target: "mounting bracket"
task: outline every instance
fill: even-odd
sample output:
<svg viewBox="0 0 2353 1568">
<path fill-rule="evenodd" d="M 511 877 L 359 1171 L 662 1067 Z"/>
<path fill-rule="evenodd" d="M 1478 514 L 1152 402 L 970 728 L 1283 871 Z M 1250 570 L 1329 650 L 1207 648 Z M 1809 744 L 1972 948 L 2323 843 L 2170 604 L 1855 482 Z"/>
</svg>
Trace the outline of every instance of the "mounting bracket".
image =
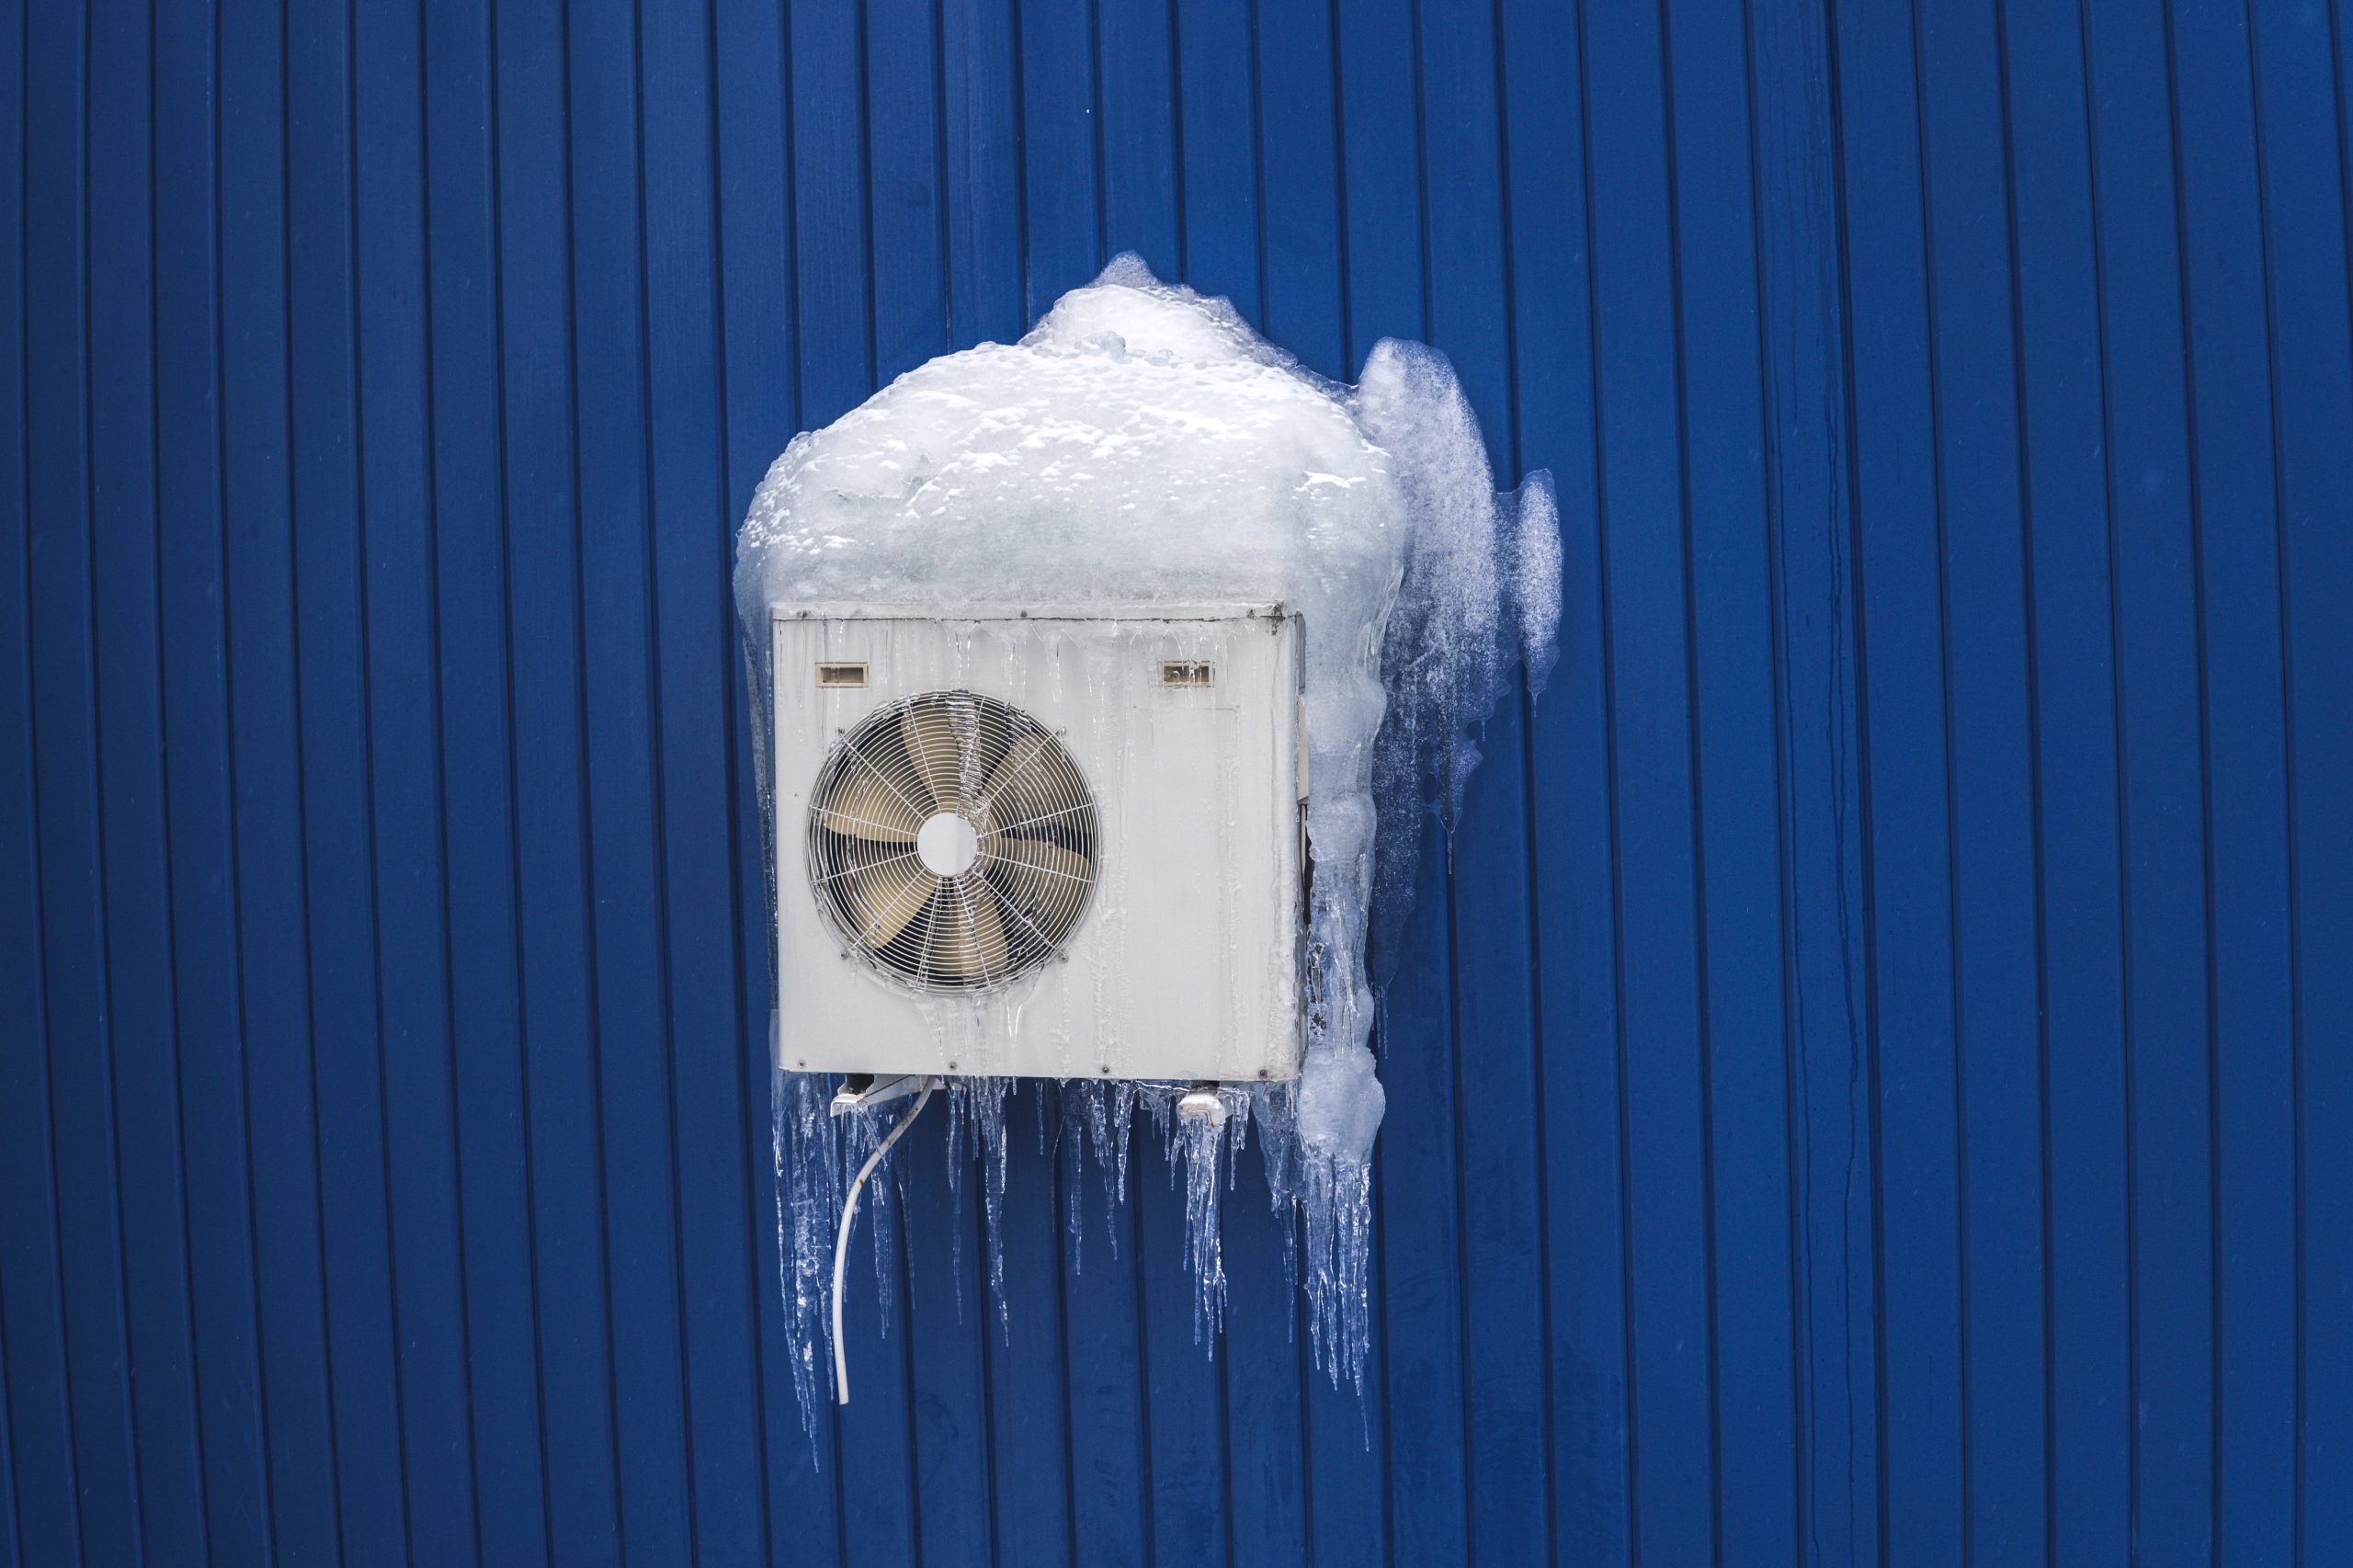
<svg viewBox="0 0 2353 1568">
<path fill-rule="evenodd" d="M 878 1075 L 870 1074 L 853 1074 L 846 1076 L 831 1103 L 831 1114 L 837 1116 L 851 1111 L 879 1105 L 919 1092 L 936 1081 L 925 1074 Z"/>
</svg>

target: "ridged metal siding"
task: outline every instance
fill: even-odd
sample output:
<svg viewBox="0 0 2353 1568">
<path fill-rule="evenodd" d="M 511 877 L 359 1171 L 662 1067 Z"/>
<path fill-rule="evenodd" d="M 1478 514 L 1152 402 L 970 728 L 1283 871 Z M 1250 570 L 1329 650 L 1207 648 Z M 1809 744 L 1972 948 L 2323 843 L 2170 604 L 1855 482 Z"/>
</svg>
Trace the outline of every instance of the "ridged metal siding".
<svg viewBox="0 0 2353 1568">
<path fill-rule="evenodd" d="M 0 1551 L 18 1563 L 1495 1563 L 2353 1562 L 2353 437 L 2346 17 L 2321 1 L 1598 0 L 1247 0 L 619 1 L 18 0 L 0 31 L 6 466 L 0 622 Z M 756 831 L 728 572 L 730 529 L 773 454 L 930 354 L 998 337 L 1131 246 L 1336 378 L 1390 333 L 1452 354 L 1505 470 L 1553 469 L 1569 542 L 1563 663 L 1544 699 L 1498 715 L 1449 871 L 1432 858 L 1387 1015 L 1371 1395 L 1362 1409 L 1311 1375 L 1254 1170 L 1227 1210 L 1233 1328 L 1211 1363 L 1193 1343 L 1165 1169 L 1146 1153 L 1115 1256 L 1096 1209 L 1079 1267 L 1052 1166 L 1017 1112 L 1005 1334 L 982 1307 L 978 1222 L 922 1137 L 888 1341 L 858 1266 L 858 1401 L 803 1450 L 774 1298 Z"/>
</svg>

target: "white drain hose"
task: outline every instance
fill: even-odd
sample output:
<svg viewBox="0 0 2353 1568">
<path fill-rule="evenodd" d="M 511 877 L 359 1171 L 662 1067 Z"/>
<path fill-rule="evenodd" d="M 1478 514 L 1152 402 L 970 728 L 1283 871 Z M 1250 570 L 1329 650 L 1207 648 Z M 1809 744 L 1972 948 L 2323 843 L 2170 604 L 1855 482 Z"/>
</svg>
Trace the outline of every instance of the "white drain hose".
<svg viewBox="0 0 2353 1568">
<path fill-rule="evenodd" d="M 849 1403 L 842 1320 L 843 1280 L 847 1244 L 861 1190 L 875 1168 L 919 1114 L 934 1089 L 927 1081 L 910 1108 L 865 1161 L 849 1187 L 838 1229 L 833 1271 L 831 1315 L 835 1381 L 839 1405 Z"/>
</svg>

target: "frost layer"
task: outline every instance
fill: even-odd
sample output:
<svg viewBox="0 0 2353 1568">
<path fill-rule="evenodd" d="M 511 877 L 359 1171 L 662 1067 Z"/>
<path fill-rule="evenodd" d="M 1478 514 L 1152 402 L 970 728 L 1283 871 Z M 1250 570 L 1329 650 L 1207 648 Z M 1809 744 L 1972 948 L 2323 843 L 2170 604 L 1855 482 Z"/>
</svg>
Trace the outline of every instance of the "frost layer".
<svg viewBox="0 0 2353 1568">
<path fill-rule="evenodd" d="M 1334 1378 L 1358 1381 L 1369 1342 L 1370 1155 L 1385 1104 L 1369 1042 L 1374 1014 L 1367 935 L 1392 937 L 1411 894 L 1422 823 L 1433 802 L 1449 827 L 1478 756 L 1472 738 L 1523 659 L 1534 692 L 1552 662 L 1562 557 L 1548 474 L 1499 496 L 1472 414 L 1443 355 L 1387 339 L 1370 355 L 1355 389 L 1323 381 L 1256 335 L 1224 301 L 1158 283 L 1136 257 L 1121 256 L 1093 284 L 1066 294 L 1018 345 L 983 344 L 918 367 L 827 427 L 796 437 L 762 481 L 739 535 L 735 588 L 750 667 L 756 728 L 768 714 L 767 609 L 777 602 L 987 603 L 1278 601 L 1304 615 L 1312 861 L 1308 1043 L 1298 1085 L 1236 1091 L 1223 1134 L 1174 1130 L 1171 1153 L 1188 1185 L 1187 1257 L 1200 1285 L 1201 1324 L 1213 1333 L 1223 1306 L 1215 1200 L 1252 1119 L 1257 1120 L 1273 1201 L 1302 1218 L 1315 1352 Z M 805 1411 L 816 1400 L 833 1230 L 820 1220 L 874 1138 L 865 1128 L 835 1135 L 814 1086 L 779 1084 L 776 1121 L 784 1283 Z M 1129 1120 L 1139 1103 L 1165 1119 L 1165 1097 L 1143 1088 L 1069 1085 L 1064 1126 L 1095 1144 L 1116 1195 L 1124 1191 Z M 1002 1181 L 1002 1088 L 951 1102 L 999 1154 L 984 1190 L 993 1221 Z M 763 825 L 768 822 L 766 734 L 759 744 Z"/>
</svg>

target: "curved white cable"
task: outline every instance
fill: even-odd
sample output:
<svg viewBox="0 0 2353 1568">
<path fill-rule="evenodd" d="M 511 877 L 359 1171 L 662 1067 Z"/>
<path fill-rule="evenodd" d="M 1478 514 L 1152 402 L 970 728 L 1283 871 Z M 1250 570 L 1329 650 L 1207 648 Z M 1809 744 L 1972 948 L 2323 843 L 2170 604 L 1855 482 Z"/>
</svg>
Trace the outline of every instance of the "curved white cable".
<svg viewBox="0 0 2353 1568">
<path fill-rule="evenodd" d="M 933 1084 L 926 1082 L 910 1108 L 865 1161 L 849 1187 L 837 1233 L 832 1279 L 831 1324 L 837 1404 L 848 1403 L 846 1360 L 842 1324 L 842 1291 L 847 1244 L 860 1192 L 878 1165 L 919 1114 L 933 1091 Z"/>
</svg>

